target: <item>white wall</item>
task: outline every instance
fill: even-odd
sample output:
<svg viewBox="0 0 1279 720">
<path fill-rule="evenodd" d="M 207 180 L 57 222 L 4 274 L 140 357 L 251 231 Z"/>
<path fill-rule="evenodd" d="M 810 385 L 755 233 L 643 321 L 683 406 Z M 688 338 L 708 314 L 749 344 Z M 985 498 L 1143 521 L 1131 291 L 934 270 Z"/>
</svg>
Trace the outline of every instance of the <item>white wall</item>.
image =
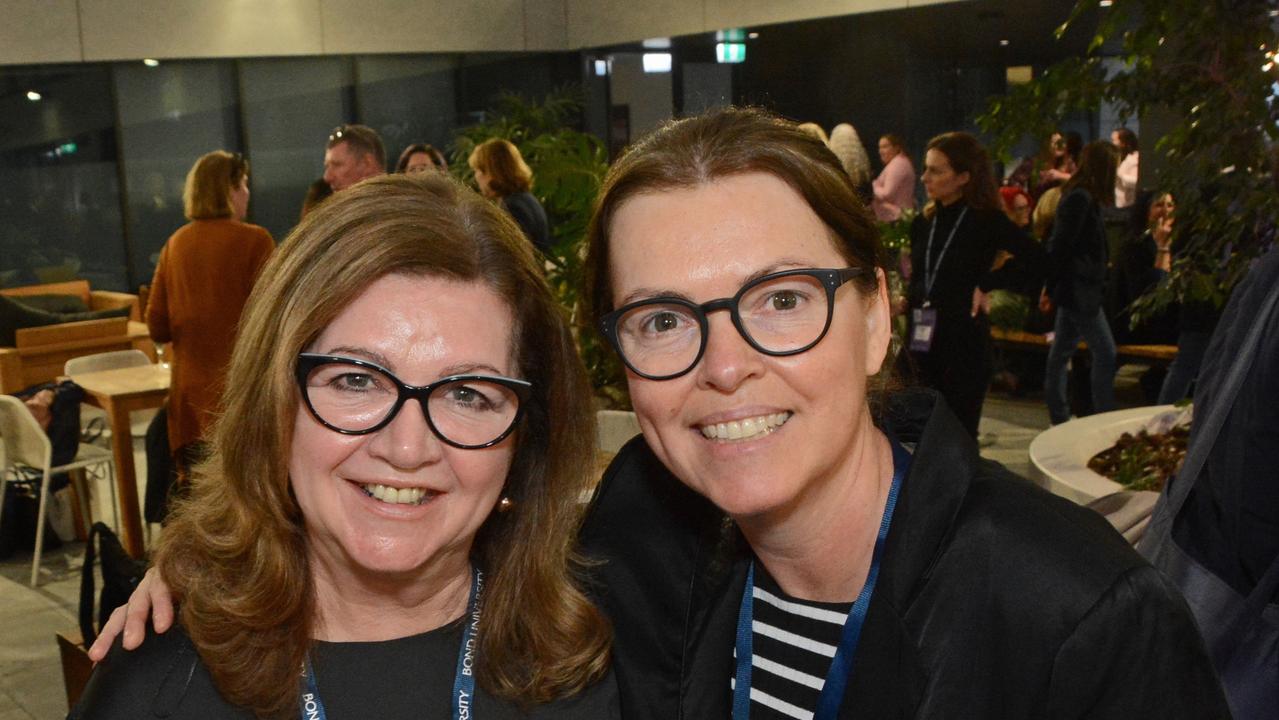
<svg viewBox="0 0 1279 720">
<path fill-rule="evenodd" d="M 251 57 L 334 54 L 566 50 L 747 26 L 956 1 L 947 0 L 617 0 L 78 0 L 0 0 L 0 64 L 15 64 L 163 58 Z"/>
</svg>

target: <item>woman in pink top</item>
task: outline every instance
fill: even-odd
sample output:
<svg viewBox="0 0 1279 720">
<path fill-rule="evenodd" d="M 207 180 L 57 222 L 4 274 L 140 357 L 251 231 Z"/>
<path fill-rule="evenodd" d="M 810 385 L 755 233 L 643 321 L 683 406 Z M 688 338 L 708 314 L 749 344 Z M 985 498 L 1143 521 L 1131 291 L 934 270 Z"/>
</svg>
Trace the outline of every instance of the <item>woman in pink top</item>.
<svg viewBox="0 0 1279 720">
<path fill-rule="evenodd" d="M 912 163 L 903 151 L 903 142 L 897 135 L 887 134 L 879 139 L 878 149 L 881 160 L 885 165 L 878 177 L 873 182 L 873 195 L 872 208 L 877 219 L 882 222 L 892 222 L 899 218 L 903 210 L 913 210 L 915 206 L 914 188 L 916 176 Z"/>
</svg>

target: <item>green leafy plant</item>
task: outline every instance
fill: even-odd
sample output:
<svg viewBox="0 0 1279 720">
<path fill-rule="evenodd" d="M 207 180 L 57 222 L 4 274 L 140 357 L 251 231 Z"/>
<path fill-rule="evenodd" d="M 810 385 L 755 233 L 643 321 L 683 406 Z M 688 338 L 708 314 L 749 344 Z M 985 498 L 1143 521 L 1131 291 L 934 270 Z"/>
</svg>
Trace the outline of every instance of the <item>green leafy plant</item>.
<svg viewBox="0 0 1279 720">
<path fill-rule="evenodd" d="M 1173 194 L 1178 204 L 1174 241 L 1181 249 L 1166 280 L 1132 306 L 1134 326 L 1174 302 L 1210 303 L 1219 307 L 1268 240 L 1261 228 L 1272 227 L 1279 214 L 1279 196 L 1266 171 L 1267 144 L 1279 137 L 1273 86 L 1275 79 L 1275 34 L 1268 14 L 1274 3 L 1266 0 L 1115 0 L 1102 16 L 1087 52 L 1050 66 L 1029 83 L 1012 87 L 1005 96 L 993 98 L 976 123 L 993 138 L 992 149 L 1007 160 L 1008 150 L 1025 137 L 1046 138 L 1064 117 L 1080 111 L 1094 111 L 1107 101 L 1117 107 L 1122 119 L 1154 112 L 1175 120 L 1156 144 L 1144 143 L 1142 152 L 1162 154 L 1167 161 L 1156 185 Z M 1097 7 L 1094 0 L 1078 0 L 1069 18 L 1057 31 L 1058 38 Z M 1141 184 L 1153 186 L 1147 176 Z"/>
<path fill-rule="evenodd" d="M 461 129 L 455 139 L 451 156 L 451 169 L 461 180 L 473 184 L 473 173 L 466 161 L 477 144 L 492 138 L 504 138 L 517 146 L 534 173 L 532 192 L 541 201 L 547 213 L 553 237 L 547 272 L 548 283 L 576 325 L 579 350 L 603 408 L 622 408 L 630 406 L 624 378 L 614 354 L 593 329 L 584 326 L 581 293 L 584 277 L 584 242 L 592 206 L 608 167 L 606 149 L 597 137 L 577 130 L 583 105 L 580 89 L 568 85 L 538 100 L 509 92 L 498 96 L 482 122 Z"/>
</svg>

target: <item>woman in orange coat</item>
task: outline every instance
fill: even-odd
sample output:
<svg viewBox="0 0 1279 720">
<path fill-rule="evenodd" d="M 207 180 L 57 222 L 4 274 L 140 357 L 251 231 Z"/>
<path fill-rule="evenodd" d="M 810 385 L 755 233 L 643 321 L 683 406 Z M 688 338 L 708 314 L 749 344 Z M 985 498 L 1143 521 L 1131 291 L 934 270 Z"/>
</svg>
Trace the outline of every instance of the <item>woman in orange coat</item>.
<svg viewBox="0 0 1279 720">
<path fill-rule="evenodd" d="M 186 468 L 198 455 L 198 445 L 222 394 L 224 369 L 228 362 L 240 316 L 257 276 L 275 247 L 267 229 L 243 222 L 249 201 L 249 162 L 239 155 L 217 150 L 200 157 L 187 175 L 184 193 L 184 211 L 190 222 L 175 232 L 162 249 L 153 280 L 145 318 L 154 341 L 172 343 L 173 368 L 168 410 L 169 446 L 180 467 Z"/>
</svg>

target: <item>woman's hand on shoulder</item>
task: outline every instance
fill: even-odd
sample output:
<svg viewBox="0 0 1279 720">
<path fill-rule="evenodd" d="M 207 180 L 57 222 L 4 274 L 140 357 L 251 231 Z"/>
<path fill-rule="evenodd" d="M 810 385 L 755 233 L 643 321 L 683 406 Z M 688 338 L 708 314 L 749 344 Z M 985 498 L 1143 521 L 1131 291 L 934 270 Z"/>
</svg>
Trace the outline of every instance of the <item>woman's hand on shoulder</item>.
<svg viewBox="0 0 1279 720">
<path fill-rule="evenodd" d="M 168 587 L 155 568 L 151 568 L 131 595 L 127 605 L 116 608 L 89 650 L 89 658 L 96 663 L 105 658 L 116 637 L 123 631 L 123 647 L 127 650 L 133 650 L 140 646 L 146 634 L 145 625 L 149 615 L 157 633 L 164 633 L 172 626 L 174 618 L 174 602 Z"/>
</svg>

